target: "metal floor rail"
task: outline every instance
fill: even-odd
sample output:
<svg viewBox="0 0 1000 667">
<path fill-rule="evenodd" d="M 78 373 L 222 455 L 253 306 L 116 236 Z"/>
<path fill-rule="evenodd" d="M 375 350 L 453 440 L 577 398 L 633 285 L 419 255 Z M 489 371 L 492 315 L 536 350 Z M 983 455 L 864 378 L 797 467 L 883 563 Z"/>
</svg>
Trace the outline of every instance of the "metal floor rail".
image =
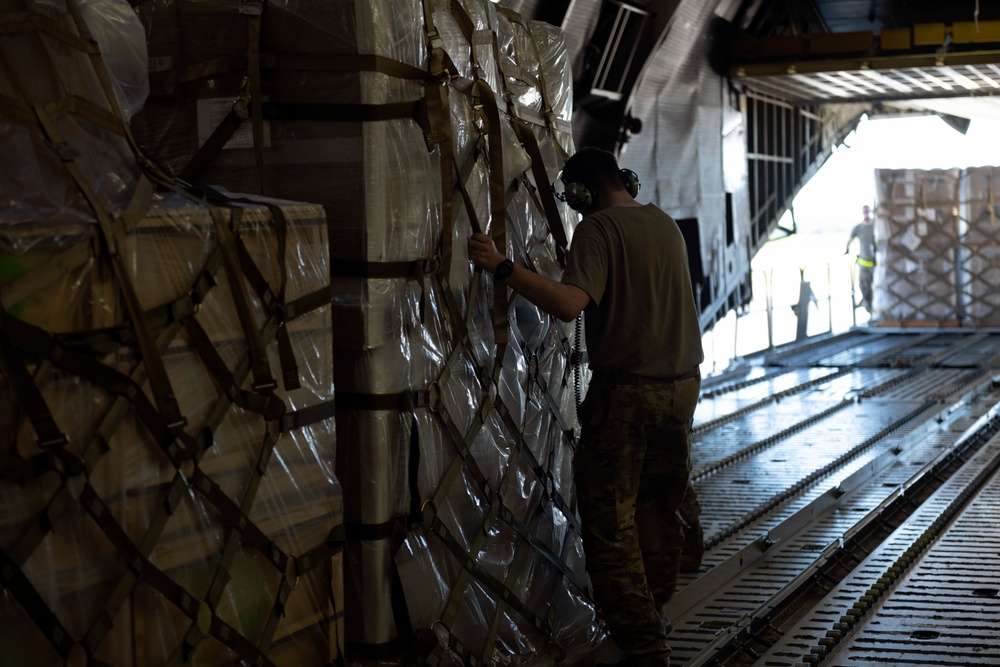
<svg viewBox="0 0 1000 667">
<path fill-rule="evenodd" d="M 901 494 L 907 503 L 917 502 L 901 490 L 921 479 L 919 489 L 945 497 L 959 465 L 951 460 L 957 447 L 969 448 L 970 436 L 959 437 L 1000 402 L 1000 388 L 993 378 L 999 371 L 1000 333 L 978 331 L 888 332 L 863 330 L 759 357 L 730 372 L 706 380 L 694 425 L 693 474 L 700 501 L 708 551 L 698 575 L 683 577 L 678 592 L 665 610 L 674 627 L 670 637 L 674 664 L 818 664 L 833 648 L 848 652 L 847 643 L 833 642 L 831 623 L 819 624 L 808 612 L 839 582 L 846 581 L 869 553 L 844 553 L 845 536 L 863 530 L 874 514 Z M 796 622 L 806 617 L 820 635 L 806 640 Z M 890 530 L 867 531 L 863 548 L 878 548 L 870 534 L 886 540 Z M 780 659 L 773 652 L 784 640 L 802 645 L 785 649 Z M 874 664 L 871 655 L 841 664 Z M 981 586 L 980 595 L 997 587 Z"/>
</svg>

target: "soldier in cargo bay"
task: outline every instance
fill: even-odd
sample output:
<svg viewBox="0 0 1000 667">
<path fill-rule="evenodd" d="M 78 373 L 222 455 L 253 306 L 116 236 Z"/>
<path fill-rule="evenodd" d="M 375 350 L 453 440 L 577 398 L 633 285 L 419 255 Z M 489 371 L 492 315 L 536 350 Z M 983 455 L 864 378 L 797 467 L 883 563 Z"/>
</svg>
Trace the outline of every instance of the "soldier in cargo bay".
<svg viewBox="0 0 1000 667">
<path fill-rule="evenodd" d="M 845 254 L 849 254 L 851 242 L 856 238 L 858 239 L 858 252 L 856 260 L 859 268 L 858 279 L 859 288 L 862 295 L 862 304 L 868 312 L 872 313 L 872 297 L 874 268 L 876 264 L 874 230 L 873 220 L 870 214 L 870 207 L 866 205 L 862 207 L 863 220 L 853 227 L 847 243 Z"/>
<path fill-rule="evenodd" d="M 587 565 L 596 603 L 628 665 L 668 666 L 670 651 L 660 610 L 675 590 L 683 539 L 678 511 L 688 484 L 690 468 L 690 429 L 701 386 L 699 366 L 703 359 L 700 328 L 689 275 L 685 242 L 675 220 L 654 205 L 637 203 L 638 180 L 633 172 L 621 169 L 611 152 L 584 147 L 568 160 L 560 176 L 562 190 L 557 195 L 584 216 L 575 231 L 562 282 L 553 281 L 503 256 L 488 235 L 474 233 L 467 244 L 471 261 L 548 313 L 568 323 L 583 311 L 592 380 L 579 412 L 582 435 L 574 460 L 574 473 Z"/>
</svg>

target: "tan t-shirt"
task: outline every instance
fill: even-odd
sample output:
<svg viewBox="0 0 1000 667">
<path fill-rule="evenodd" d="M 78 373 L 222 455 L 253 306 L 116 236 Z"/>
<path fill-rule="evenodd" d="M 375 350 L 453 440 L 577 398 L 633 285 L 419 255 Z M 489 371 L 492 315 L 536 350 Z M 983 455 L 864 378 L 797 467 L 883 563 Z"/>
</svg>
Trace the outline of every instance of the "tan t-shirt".
<svg viewBox="0 0 1000 667">
<path fill-rule="evenodd" d="M 590 295 L 592 302 L 585 312 L 586 336 L 590 367 L 595 370 L 624 372 L 656 378 L 676 377 L 690 371 L 704 360 L 699 321 L 690 279 L 685 242 L 679 227 L 671 217 L 651 203 L 641 207 L 612 207 L 587 216 L 575 230 L 562 282 L 580 287 Z"/>
</svg>

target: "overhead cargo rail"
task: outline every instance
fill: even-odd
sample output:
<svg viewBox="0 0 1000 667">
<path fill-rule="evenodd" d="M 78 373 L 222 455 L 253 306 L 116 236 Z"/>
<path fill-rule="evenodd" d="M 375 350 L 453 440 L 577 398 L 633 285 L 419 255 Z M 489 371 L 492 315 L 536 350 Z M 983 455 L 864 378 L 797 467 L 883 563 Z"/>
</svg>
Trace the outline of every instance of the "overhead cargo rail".
<svg viewBox="0 0 1000 667">
<path fill-rule="evenodd" d="M 871 32 L 823 33 L 762 38 L 740 37 L 732 42 L 730 76 L 749 88 L 799 103 L 895 100 L 984 95 L 996 94 L 1000 88 L 1000 21 L 933 23 L 884 30 L 878 34 Z"/>
</svg>

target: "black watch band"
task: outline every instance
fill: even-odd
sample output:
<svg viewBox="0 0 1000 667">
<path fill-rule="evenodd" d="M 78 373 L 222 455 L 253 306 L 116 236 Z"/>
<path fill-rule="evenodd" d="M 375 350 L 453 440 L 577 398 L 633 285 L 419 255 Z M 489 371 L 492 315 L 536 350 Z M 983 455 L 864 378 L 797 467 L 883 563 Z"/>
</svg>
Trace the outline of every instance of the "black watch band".
<svg viewBox="0 0 1000 667">
<path fill-rule="evenodd" d="M 505 258 L 496 268 L 493 273 L 495 281 L 502 281 L 509 277 L 513 272 L 514 268 L 514 264 L 512 260 Z"/>
</svg>

